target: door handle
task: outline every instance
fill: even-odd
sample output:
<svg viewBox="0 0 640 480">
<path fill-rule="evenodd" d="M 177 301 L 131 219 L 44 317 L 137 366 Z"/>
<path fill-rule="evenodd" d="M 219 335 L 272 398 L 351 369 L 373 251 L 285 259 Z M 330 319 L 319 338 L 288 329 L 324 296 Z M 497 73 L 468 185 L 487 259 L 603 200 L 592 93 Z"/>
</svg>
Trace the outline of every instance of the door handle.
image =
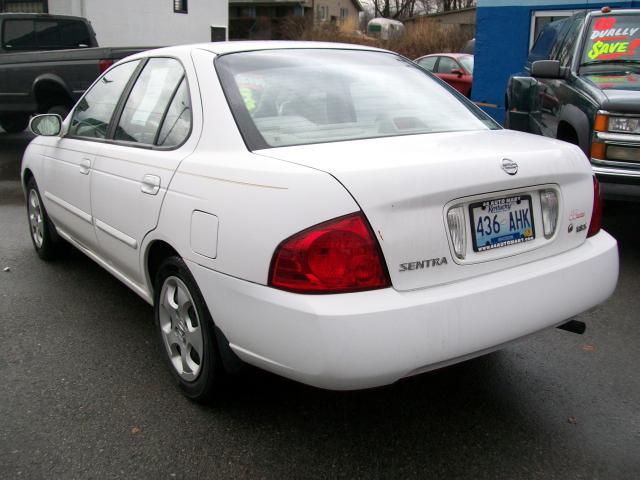
<svg viewBox="0 0 640 480">
<path fill-rule="evenodd" d="M 79 167 L 80 173 L 84 175 L 88 175 L 91 169 L 91 160 L 87 158 L 83 158 L 80 162 Z"/>
<path fill-rule="evenodd" d="M 161 180 L 159 176 L 153 175 L 147 174 L 146 176 L 145 174 L 141 183 L 141 191 L 146 194 L 152 195 L 156 195 L 160 188 Z"/>
</svg>

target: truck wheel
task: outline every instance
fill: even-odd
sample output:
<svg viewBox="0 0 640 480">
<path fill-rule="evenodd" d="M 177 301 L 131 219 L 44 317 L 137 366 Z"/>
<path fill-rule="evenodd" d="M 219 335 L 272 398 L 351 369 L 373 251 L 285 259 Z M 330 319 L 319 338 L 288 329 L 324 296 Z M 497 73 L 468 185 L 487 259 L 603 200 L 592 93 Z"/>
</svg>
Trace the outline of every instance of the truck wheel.
<svg viewBox="0 0 640 480">
<path fill-rule="evenodd" d="M 5 132 L 10 133 L 18 133 L 24 131 L 28 125 L 29 121 L 29 116 L 22 114 L 15 115 L 0 116 L 0 126 Z"/>
<path fill-rule="evenodd" d="M 64 122 L 64 120 L 70 112 L 70 108 L 64 105 L 56 105 L 51 107 L 50 107 L 47 112 L 49 114 L 55 114 L 60 115 Z"/>
</svg>

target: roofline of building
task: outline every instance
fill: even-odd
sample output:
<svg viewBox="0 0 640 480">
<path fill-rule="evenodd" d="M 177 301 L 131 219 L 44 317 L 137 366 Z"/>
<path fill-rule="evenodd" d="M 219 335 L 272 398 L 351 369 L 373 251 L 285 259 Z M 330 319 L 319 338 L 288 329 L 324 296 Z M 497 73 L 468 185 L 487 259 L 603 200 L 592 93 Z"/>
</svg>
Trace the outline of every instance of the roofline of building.
<svg viewBox="0 0 640 480">
<path fill-rule="evenodd" d="M 462 12 L 466 12 L 478 10 L 476 6 L 472 6 L 474 7 L 469 7 L 461 9 L 447 11 L 445 12 L 440 12 L 428 14 L 421 14 L 410 17 L 403 21 L 412 21 L 423 18 L 435 18 L 445 16 Z"/>
<path fill-rule="evenodd" d="M 277 5 L 305 4 L 306 2 L 303 0 L 289 0 L 291 1 L 283 0 L 278 1 L 260 0 L 229 0 L 229 5 L 236 4 L 236 5 L 245 4 L 249 4 L 253 5 L 260 4 L 266 6 L 270 4 Z M 360 0 L 351 0 L 351 2 L 359 12 L 363 12 L 364 8 L 360 2 Z"/>
</svg>

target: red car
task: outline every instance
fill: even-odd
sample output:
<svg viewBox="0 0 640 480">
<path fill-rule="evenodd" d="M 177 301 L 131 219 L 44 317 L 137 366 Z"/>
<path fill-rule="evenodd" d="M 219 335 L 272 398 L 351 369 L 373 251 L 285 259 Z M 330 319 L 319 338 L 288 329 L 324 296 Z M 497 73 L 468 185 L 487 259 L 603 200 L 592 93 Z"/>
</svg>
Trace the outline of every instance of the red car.
<svg viewBox="0 0 640 480">
<path fill-rule="evenodd" d="M 427 55 L 416 59 L 415 62 L 422 67 L 431 72 L 452 86 L 466 96 L 470 97 L 473 76 L 474 56 L 469 54 L 457 53 L 443 53 Z"/>
</svg>

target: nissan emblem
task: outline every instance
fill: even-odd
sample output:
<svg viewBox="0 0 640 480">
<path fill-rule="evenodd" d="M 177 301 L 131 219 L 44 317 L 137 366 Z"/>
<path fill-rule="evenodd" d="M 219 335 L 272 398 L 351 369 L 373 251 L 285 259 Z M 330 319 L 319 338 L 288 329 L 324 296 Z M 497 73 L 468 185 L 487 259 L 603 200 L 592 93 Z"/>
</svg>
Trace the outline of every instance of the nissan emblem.
<svg viewBox="0 0 640 480">
<path fill-rule="evenodd" d="M 501 167 L 507 174 L 511 175 L 515 175 L 518 171 L 518 164 L 515 162 L 505 157 L 502 161 L 502 165 Z"/>
</svg>

